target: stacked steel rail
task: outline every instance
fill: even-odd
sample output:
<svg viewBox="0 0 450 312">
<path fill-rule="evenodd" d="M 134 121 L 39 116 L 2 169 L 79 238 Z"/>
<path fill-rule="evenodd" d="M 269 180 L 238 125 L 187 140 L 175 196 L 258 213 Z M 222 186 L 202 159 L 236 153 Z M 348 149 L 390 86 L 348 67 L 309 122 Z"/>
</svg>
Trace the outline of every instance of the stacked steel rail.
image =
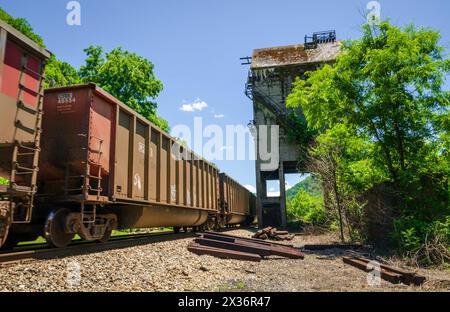
<svg viewBox="0 0 450 312">
<path fill-rule="evenodd" d="M 243 260 L 259 262 L 266 257 L 273 256 L 278 256 L 293 259 L 304 259 L 304 255 L 300 251 L 300 250 L 292 246 L 273 243 L 255 239 L 237 237 L 221 233 L 210 232 L 212 233 L 203 233 L 188 246 L 188 250 L 199 255 L 211 255 L 221 258 Z"/>
</svg>

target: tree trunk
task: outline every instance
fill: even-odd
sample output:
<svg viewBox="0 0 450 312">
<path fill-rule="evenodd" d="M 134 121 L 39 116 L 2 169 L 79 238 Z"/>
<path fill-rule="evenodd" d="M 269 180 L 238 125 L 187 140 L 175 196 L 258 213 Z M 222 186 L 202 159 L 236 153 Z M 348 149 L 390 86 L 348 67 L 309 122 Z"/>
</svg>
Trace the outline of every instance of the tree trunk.
<svg viewBox="0 0 450 312">
<path fill-rule="evenodd" d="M 405 155 L 403 139 L 402 131 L 401 130 L 398 123 L 397 116 L 394 116 L 394 126 L 396 137 L 397 145 L 397 149 L 399 154 L 400 162 L 400 166 L 402 171 L 405 171 L 406 167 L 405 160 Z M 395 114 L 397 110 L 395 108 Z"/>
<path fill-rule="evenodd" d="M 343 220 L 341 203 L 340 196 L 337 183 L 336 170 L 337 169 L 333 168 L 333 187 L 336 200 L 336 204 L 338 212 L 339 221 L 340 225 L 340 230 L 341 240 L 343 244 L 345 241 L 344 231 L 344 227 Z"/>
</svg>

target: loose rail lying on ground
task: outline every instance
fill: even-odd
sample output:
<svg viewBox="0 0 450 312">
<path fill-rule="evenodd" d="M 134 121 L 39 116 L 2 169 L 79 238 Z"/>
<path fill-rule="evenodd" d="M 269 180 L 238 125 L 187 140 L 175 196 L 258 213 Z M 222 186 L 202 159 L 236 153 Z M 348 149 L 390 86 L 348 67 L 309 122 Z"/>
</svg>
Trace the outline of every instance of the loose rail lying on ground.
<svg viewBox="0 0 450 312">
<path fill-rule="evenodd" d="M 279 256 L 294 259 L 304 259 L 304 255 L 296 248 L 279 244 L 271 243 L 255 239 L 236 237 L 224 234 L 211 232 L 199 234 L 199 237 L 192 243 L 188 246 L 188 250 L 199 255 L 210 255 L 223 258 L 252 261 L 261 261 L 262 258 L 270 256 Z"/>
<path fill-rule="evenodd" d="M 368 248 L 371 246 L 365 246 L 361 244 L 320 244 L 316 245 L 307 245 L 303 246 L 302 250 L 315 251 L 321 251 L 333 249 L 349 249 L 354 250 L 366 248 Z"/>
<path fill-rule="evenodd" d="M 389 266 L 381 264 L 379 264 L 381 278 L 394 284 L 402 283 L 406 285 L 412 285 L 419 286 L 423 284 L 426 280 L 425 276 L 421 276 L 414 272 L 411 272 Z M 344 257 L 343 260 L 345 264 L 351 265 L 357 268 L 367 272 L 371 272 L 375 270 L 378 265 L 378 263 L 375 265 L 371 260 L 354 256 L 356 257 Z"/>
</svg>

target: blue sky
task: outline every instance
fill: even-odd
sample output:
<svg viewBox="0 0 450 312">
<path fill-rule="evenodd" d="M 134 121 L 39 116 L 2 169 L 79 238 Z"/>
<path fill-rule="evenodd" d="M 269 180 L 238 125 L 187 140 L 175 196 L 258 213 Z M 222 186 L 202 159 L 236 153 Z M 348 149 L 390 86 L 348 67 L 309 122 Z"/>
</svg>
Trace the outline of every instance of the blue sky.
<svg viewBox="0 0 450 312">
<path fill-rule="evenodd" d="M 80 0 L 82 17 L 81 26 L 67 26 L 66 21 L 68 0 L 0 0 L 0 6 L 15 17 L 24 17 L 31 23 L 36 32 L 43 37 L 48 48 L 59 58 L 77 67 L 81 65 L 85 56 L 82 50 L 92 44 L 101 45 L 108 51 L 118 46 L 137 53 L 151 60 L 155 65 L 156 76 L 164 82 L 164 90 L 158 99 L 160 115 L 168 120 L 172 126 L 182 123 L 192 127 L 194 116 L 202 116 L 206 124 L 213 123 L 223 126 L 230 124 L 247 125 L 252 118 L 252 104 L 243 94 L 248 68 L 240 65 L 239 57 L 250 56 L 255 48 L 302 43 L 305 35 L 321 30 L 336 29 L 339 39 L 356 38 L 360 35 L 360 26 L 364 20 L 362 15 L 369 0 L 320 0 L 312 1 L 290 0 L 246 0 L 159 0 Z M 390 17 L 392 22 L 399 25 L 411 22 L 441 31 L 443 37 L 442 45 L 450 47 L 450 0 L 411 1 L 403 0 L 380 0 L 382 18 Z M 255 185 L 255 170 L 253 161 L 214 161 L 218 166 L 243 184 Z M 194 103 L 198 99 L 209 106 L 197 112 L 184 112 L 179 109 L 184 104 Z M 292 185 L 298 182 L 299 176 L 288 176 L 287 181 Z M 215 115 L 224 115 L 218 120 Z"/>
</svg>

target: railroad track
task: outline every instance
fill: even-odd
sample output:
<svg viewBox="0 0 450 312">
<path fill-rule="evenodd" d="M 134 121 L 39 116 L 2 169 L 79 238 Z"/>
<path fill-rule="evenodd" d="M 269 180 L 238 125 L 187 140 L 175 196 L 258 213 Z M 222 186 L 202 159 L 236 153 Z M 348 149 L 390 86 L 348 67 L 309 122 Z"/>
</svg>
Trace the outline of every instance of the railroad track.
<svg viewBox="0 0 450 312">
<path fill-rule="evenodd" d="M 80 241 L 76 241 L 69 246 L 64 248 L 51 248 L 45 244 L 35 244 L 23 247 L 16 250 L 0 253 L 0 265 L 7 265 L 36 260 L 47 260 L 87 254 L 111 250 L 131 247 L 153 243 L 173 240 L 185 238 L 194 237 L 195 233 L 190 232 L 186 233 L 162 232 L 157 232 L 159 233 L 138 234 L 114 237 L 106 243 L 97 243 Z"/>
</svg>

